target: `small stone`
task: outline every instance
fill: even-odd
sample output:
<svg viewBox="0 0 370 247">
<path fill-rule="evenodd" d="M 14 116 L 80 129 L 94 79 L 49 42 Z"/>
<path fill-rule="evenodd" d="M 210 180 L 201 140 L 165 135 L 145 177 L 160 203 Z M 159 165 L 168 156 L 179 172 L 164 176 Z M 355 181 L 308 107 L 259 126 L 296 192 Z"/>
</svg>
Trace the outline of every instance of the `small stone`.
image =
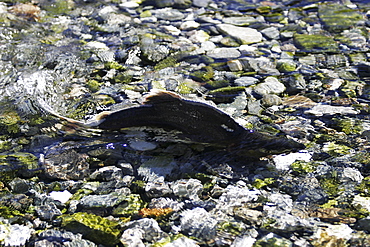
<svg viewBox="0 0 370 247">
<path fill-rule="evenodd" d="M 227 62 L 227 64 L 230 70 L 233 71 L 242 71 L 243 69 L 242 63 L 238 60 L 231 60 Z"/>
<path fill-rule="evenodd" d="M 280 34 L 279 30 L 275 27 L 269 27 L 267 28 L 266 28 L 260 31 L 263 35 L 269 39 L 270 39 L 274 40 L 279 38 Z"/>
<path fill-rule="evenodd" d="M 195 43 L 202 43 L 207 41 L 210 37 L 208 33 L 202 30 L 196 30 L 194 31 L 190 31 L 189 33 L 190 35 L 189 40 Z"/>
<path fill-rule="evenodd" d="M 130 147 L 134 149 L 134 150 L 141 151 L 146 151 L 153 150 L 157 148 L 157 145 L 155 143 L 151 142 L 149 142 L 141 140 L 134 140 L 129 142 Z"/>
<path fill-rule="evenodd" d="M 193 0 L 192 2 L 194 6 L 202 8 L 200 7 L 206 7 L 213 1 L 211 0 Z"/>
<path fill-rule="evenodd" d="M 186 21 L 182 23 L 180 27 L 181 30 L 191 30 L 196 29 L 201 25 L 198 22 L 194 21 Z"/>
<path fill-rule="evenodd" d="M 127 196 L 129 195 L 130 191 L 127 187 L 125 190 L 121 190 L 120 193 L 114 192 L 104 195 L 87 195 L 80 199 L 79 204 L 82 208 L 89 209 L 97 209 L 101 210 L 103 208 L 113 207 L 121 203 L 122 202 L 127 200 Z"/>
<path fill-rule="evenodd" d="M 354 207 L 358 207 L 359 206 L 368 211 L 370 211 L 370 198 L 368 197 L 363 197 L 359 195 L 355 195 L 353 199 L 352 203 Z"/>
<path fill-rule="evenodd" d="M 122 179 L 123 175 L 122 171 L 121 169 L 114 166 L 105 166 L 107 167 L 103 167 L 94 172 L 90 175 L 90 179 L 94 180 L 105 181 L 112 181 L 112 180 L 116 181 Z"/>
<path fill-rule="evenodd" d="M 54 219 L 58 216 L 62 215 L 61 211 L 58 209 L 54 203 L 48 203 L 48 204 L 40 206 L 39 205 L 36 209 L 37 214 L 40 218 L 42 220 L 50 221 Z"/>
<path fill-rule="evenodd" d="M 172 21 L 183 20 L 185 17 L 185 15 L 178 10 L 177 9 L 169 8 L 163 8 L 161 9 L 157 9 L 152 11 L 155 16 L 159 19 L 167 20 Z"/>
<path fill-rule="evenodd" d="M 159 177 L 158 179 L 152 181 L 148 181 L 145 187 L 145 190 L 146 194 L 149 198 L 158 197 L 162 197 L 172 193 L 172 191 L 170 188 L 168 183 L 164 181 L 164 179 L 163 177 Z"/>
<path fill-rule="evenodd" d="M 236 26 L 246 26 L 254 22 L 256 22 L 256 19 L 254 17 L 248 16 L 241 16 L 239 17 L 226 17 L 222 19 L 223 22 L 227 24 L 235 25 Z"/>
<path fill-rule="evenodd" d="M 250 28 L 246 27 L 239 27 L 229 24 L 218 24 L 217 27 L 220 31 L 221 32 L 237 40 L 241 44 L 248 44 L 257 43 L 262 41 L 262 34 L 255 29 Z"/>
<path fill-rule="evenodd" d="M 216 48 L 212 50 L 207 52 L 207 55 L 213 58 L 220 59 L 225 58 L 223 59 L 232 58 L 236 58 L 240 57 L 241 53 L 239 52 L 237 48 Z"/>
<path fill-rule="evenodd" d="M 28 192 L 29 188 L 30 190 L 30 185 L 28 181 L 23 179 L 18 178 L 14 178 L 9 184 L 10 187 L 13 193 L 21 194 L 24 193 Z"/>
<path fill-rule="evenodd" d="M 285 91 L 285 85 L 278 80 L 277 78 L 273 77 L 267 77 L 264 81 L 263 83 L 260 83 L 255 86 L 254 90 L 257 94 L 261 95 L 272 94 L 279 94 Z"/>
<path fill-rule="evenodd" d="M 258 79 L 254 77 L 247 76 L 243 76 L 239 78 L 237 78 L 234 82 L 235 84 L 239 86 L 250 86 L 255 84 L 258 83 L 259 79 Z"/>
<path fill-rule="evenodd" d="M 127 234 L 127 229 L 131 233 L 135 230 L 138 232 L 137 237 L 141 237 L 139 238 L 147 242 L 154 242 L 168 236 L 168 234 L 162 231 L 158 224 L 157 220 L 146 218 L 145 218 L 137 220 L 131 221 L 125 224 L 126 232 L 125 230 L 121 237 L 121 242 L 125 244 L 128 240 L 132 241 L 129 234 Z"/>
<path fill-rule="evenodd" d="M 212 50 L 216 48 L 216 45 L 211 41 L 204 41 L 206 42 L 202 42 L 201 45 L 201 49 L 205 50 L 203 51 L 208 51 Z"/>
<path fill-rule="evenodd" d="M 271 94 L 267 94 L 263 96 L 262 100 L 262 104 L 267 107 L 278 105 L 281 105 L 282 103 L 282 99 L 277 95 Z"/>
</svg>

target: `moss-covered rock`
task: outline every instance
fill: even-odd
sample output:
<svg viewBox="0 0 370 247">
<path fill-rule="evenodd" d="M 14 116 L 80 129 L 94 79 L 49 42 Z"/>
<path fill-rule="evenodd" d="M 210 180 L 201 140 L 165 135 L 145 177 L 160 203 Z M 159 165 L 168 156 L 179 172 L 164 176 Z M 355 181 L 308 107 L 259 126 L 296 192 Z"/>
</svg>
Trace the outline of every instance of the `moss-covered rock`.
<svg viewBox="0 0 370 247">
<path fill-rule="evenodd" d="M 333 38 L 328 36 L 323 35 L 295 34 L 293 38 L 294 38 L 294 43 L 304 52 L 339 52 L 338 45 L 334 40 Z"/>
<path fill-rule="evenodd" d="M 324 4 L 319 5 L 319 11 L 318 11 L 320 19 L 323 23 L 325 28 L 331 32 L 340 32 L 349 28 L 355 25 L 360 21 L 363 20 L 363 16 L 354 9 L 349 8 L 344 5 L 338 4 L 328 4 L 324 3 Z"/>
<path fill-rule="evenodd" d="M 85 238 L 90 240 L 98 244 L 101 244 L 107 246 L 114 246 L 119 243 L 119 238 L 121 234 L 120 228 L 118 223 L 104 218 L 96 215 L 82 212 L 80 212 L 70 215 L 63 215 L 59 217 L 62 221 L 62 226 L 66 229 L 73 232 L 82 234 Z"/>
</svg>

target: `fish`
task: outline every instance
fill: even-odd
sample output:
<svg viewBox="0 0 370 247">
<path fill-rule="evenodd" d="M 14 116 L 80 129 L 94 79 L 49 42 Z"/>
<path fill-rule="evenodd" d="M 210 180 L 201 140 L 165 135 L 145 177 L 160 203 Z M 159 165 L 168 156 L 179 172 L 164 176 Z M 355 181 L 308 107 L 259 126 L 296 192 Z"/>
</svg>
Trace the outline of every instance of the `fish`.
<svg viewBox="0 0 370 247">
<path fill-rule="evenodd" d="M 93 127 L 107 131 L 113 131 L 135 127 L 148 127 L 161 128 L 165 130 L 175 130 L 181 132 L 180 137 L 194 142 L 225 149 L 237 155 L 255 157 L 261 157 L 269 155 L 301 150 L 305 148 L 305 145 L 284 136 L 280 137 L 267 135 L 253 130 L 247 129 L 242 126 L 234 119 L 226 113 L 209 104 L 184 98 L 176 93 L 159 90 L 155 90 L 147 96 L 141 105 L 112 112 L 102 112 L 91 121 L 86 123 L 63 117 L 57 114 L 61 118 L 75 124 L 86 127 Z"/>
</svg>

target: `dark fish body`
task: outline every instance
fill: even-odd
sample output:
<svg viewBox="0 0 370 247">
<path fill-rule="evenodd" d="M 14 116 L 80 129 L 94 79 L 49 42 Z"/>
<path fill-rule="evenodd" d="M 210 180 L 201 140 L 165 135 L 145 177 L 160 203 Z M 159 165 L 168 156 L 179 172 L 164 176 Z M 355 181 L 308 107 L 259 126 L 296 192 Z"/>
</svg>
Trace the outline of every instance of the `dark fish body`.
<svg viewBox="0 0 370 247">
<path fill-rule="evenodd" d="M 258 157 L 264 155 L 304 149 L 304 145 L 283 137 L 273 137 L 248 130 L 237 123 L 233 118 L 221 111 L 207 104 L 184 99 L 174 93 L 161 92 L 148 96 L 143 105 L 136 107 L 125 109 L 105 115 L 101 120 L 97 127 L 107 130 L 117 130 L 123 128 L 146 126 L 151 127 L 158 127 L 168 129 L 178 130 L 182 132 L 183 136 L 195 142 L 206 143 L 217 146 L 221 146 L 236 152 L 237 154 Z"/>
</svg>

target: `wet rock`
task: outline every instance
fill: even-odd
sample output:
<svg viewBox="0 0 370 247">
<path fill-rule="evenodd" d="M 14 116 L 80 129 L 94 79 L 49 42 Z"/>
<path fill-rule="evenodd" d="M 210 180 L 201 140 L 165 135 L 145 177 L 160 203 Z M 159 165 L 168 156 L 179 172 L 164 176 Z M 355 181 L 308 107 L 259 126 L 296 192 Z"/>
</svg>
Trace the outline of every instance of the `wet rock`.
<svg viewBox="0 0 370 247">
<path fill-rule="evenodd" d="M 330 37 L 321 35 L 298 34 L 297 34 L 294 37 L 294 41 L 295 45 L 303 51 L 306 52 L 338 52 L 338 46 L 334 39 Z"/>
<path fill-rule="evenodd" d="M 234 16 L 236 17 L 226 17 L 222 19 L 223 22 L 227 24 L 230 24 L 236 26 L 247 26 L 252 23 L 256 21 L 256 19 L 254 17 L 250 16 L 238 16 L 240 17 Z"/>
<path fill-rule="evenodd" d="M 4 245 L 5 246 L 24 246 L 26 243 L 30 238 L 33 231 L 27 226 L 17 224 L 13 224 L 11 225 L 3 220 L 1 221 L 0 222 L 0 237 L 1 235 L 0 243 Z"/>
<path fill-rule="evenodd" d="M 199 197 L 203 189 L 203 185 L 202 184 L 199 180 L 195 179 L 181 179 L 172 184 L 171 188 L 174 194 L 179 197 L 188 198 L 194 200 L 199 200 Z"/>
<path fill-rule="evenodd" d="M 262 100 L 262 104 L 267 107 L 273 106 L 276 105 L 280 105 L 282 104 L 282 100 L 279 96 L 272 94 L 267 94 L 263 96 Z"/>
<path fill-rule="evenodd" d="M 161 9 L 157 9 L 152 11 L 155 16 L 159 19 L 167 20 L 171 21 L 175 21 L 184 19 L 184 14 L 179 11 L 180 10 L 169 8 L 163 8 Z"/>
<path fill-rule="evenodd" d="M 269 39 L 272 39 L 273 40 L 278 38 L 280 34 L 279 30 L 275 27 L 269 27 L 267 28 L 266 28 L 260 31 L 263 35 Z"/>
<path fill-rule="evenodd" d="M 213 219 L 210 213 L 208 213 L 205 209 L 201 208 L 194 208 L 196 209 L 188 210 L 184 211 L 181 215 L 180 222 L 181 227 L 181 231 L 188 236 L 189 236 L 201 239 L 202 241 L 206 241 L 214 238 L 216 233 L 217 220 Z"/>
<path fill-rule="evenodd" d="M 237 78 L 234 82 L 235 84 L 239 86 L 250 86 L 255 84 L 258 83 L 259 80 L 257 78 L 248 76 L 243 76 L 239 78 Z"/>
<path fill-rule="evenodd" d="M 50 221 L 54 219 L 58 216 L 62 215 L 61 211 L 58 209 L 54 203 L 50 203 L 36 207 L 36 211 L 40 219 L 43 220 Z"/>
<path fill-rule="evenodd" d="M 60 154 L 59 152 L 51 153 L 46 155 L 43 163 L 44 171 L 46 177 L 54 179 L 71 180 L 69 179 L 76 180 L 80 180 L 84 178 L 88 173 L 89 165 L 87 161 L 87 155 L 78 153 L 72 149 L 68 149 L 66 150 L 61 150 Z"/>
<path fill-rule="evenodd" d="M 107 208 L 116 206 L 123 202 L 127 200 L 127 197 L 131 191 L 127 188 L 122 189 L 124 190 L 120 190 L 120 193 L 116 192 L 112 192 L 112 193 L 105 195 L 88 195 L 81 198 L 79 202 L 79 206 L 85 209 L 94 209 L 99 210 Z"/>
<path fill-rule="evenodd" d="M 35 242 L 35 246 L 40 247 L 47 246 L 66 245 L 71 246 L 92 247 L 96 246 L 94 243 L 88 240 L 82 239 L 82 236 L 79 234 L 74 234 L 71 232 L 66 231 L 50 230 L 45 230 L 40 233 L 38 238 L 39 240 Z"/>
<path fill-rule="evenodd" d="M 30 188 L 30 183 L 26 180 L 18 178 L 16 178 L 10 182 L 9 185 L 13 193 L 21 194 L 24 193 L 28 192 L 28 191 Z"/>
<path fill-rule="evenodd" d="M 293 245 L 293 244 L 290 240 L 273 233 L 269 233 L 262 238 L 256 241 L 256 244 L 259 245 L 266 245 L 275 247 L 282 246 L 292 247 Z"/>
<path fill-rule="evenodd" d="M 123 233 L 120 240 L 123 244 L 128 244 L 139 243 L 143 241 L 153 243 L 169 235 L 164 232 L 163 232 L 159 226 L 157 221 L 153 219 L 144 218 L 139 220 L 133 221 L 126 224 L 125 225 L 126 230 Z M 133 246 L 135 245 L 131 245 L 129 246 Z"/>
<path fill-rule="evenodd" d="M 123 176 L 122 170 L 121 169 L 114 166 L 108 166 L 101 168 L 94 172 L 90 175 L 90 179 L 93 180 L 104 181 L 121 180 Z"/>
<path fill-rule="evenodd" d="M 329 4 L 323 4 L 319 6 L 319 15 L 320 19 L 324 24 L 325 28 L 332 32 L 340 32 L 346 29 L 348 29 L 352 26 L 356 25 L 359 21 L 363 20 L 363 16 L 355 10 L 347 7 L 343 5 Z"/>
<path fill-rule="evenodd" d="M 242 60 L 243 65 L 246 71 L 254 71 L 258 73 L 258 74 L 267 75 L 280 75 L 280 72 L 276 69 L 276 65 L 269 59 L 265 57 L 260 57 L 258 58 L 250 58 Z"/>
<path fill-rule="evenodd" d="M 277 78 L 273 77 L 267 77 L 263 82 L 256 85 L 253 90 L 258 94 L 260 95 L 273 94 L 279 94 L 285 91 L 285 85 L 278 80 Z"/>
<path fill-rule="evenodd" d="M 360 112 L 352 107 L 340 106 L 334 106 L 322 104 L 317 104 L 311 109 L 304 112 L 307 114 L 311 114 L 316 116 L 331 115 L 339 114 L 344 115 L 358 114 Z"/>
<path fill-rule="evenodd" d="M 229 24 L 218 24 L 217 27 L 220 31 L 221 32 L 237 40 L 240 44 L 244 45 L 261 42 L 262 38 L 262 34 L 255 29 L 250 28 L 246 27 L 240 27 Z"/>
<path fill-rule="evenodd" d="M 237 48 L 216 48 L 207 52 L 207 55 L 213 58 L 219 59 L 236 58 L 240 57 L 241 53 L 239 52 Z"/>
<path fill-rule="evenodd" d="M 199 246 L 196 241 L 193 240 L 189 238 L 185 237 L 181 237 L 165 245 L 167 247 L 199 247 Z"/>
<path fill-rule="evenodd" d="M 168 195 L 172 193 L 172 191 L 170 188 L 168 183 L 164 181 L 164 179 L 163 177 L 159 177 L 159 178 L 152 181 L 148 181 L 145 187 L 145 190 L 146 194 L 149 198 L 158 197 L 162 197 Z"/>
<path fill-rule="evenodd" d="M 107 246 L 114 246 L 119 242 L 119 238 L 121 234 L 120 229 L 119 231 L 118 223 L 95 215 L 81 212 L 70 215 L 64 215 L 61 217 L 62 221 L 62 226 L 69 231 L 76 233 L 80 233 L 85 238 L 92 241 L 97 244 L 103 244 Z"/>
</svg>

